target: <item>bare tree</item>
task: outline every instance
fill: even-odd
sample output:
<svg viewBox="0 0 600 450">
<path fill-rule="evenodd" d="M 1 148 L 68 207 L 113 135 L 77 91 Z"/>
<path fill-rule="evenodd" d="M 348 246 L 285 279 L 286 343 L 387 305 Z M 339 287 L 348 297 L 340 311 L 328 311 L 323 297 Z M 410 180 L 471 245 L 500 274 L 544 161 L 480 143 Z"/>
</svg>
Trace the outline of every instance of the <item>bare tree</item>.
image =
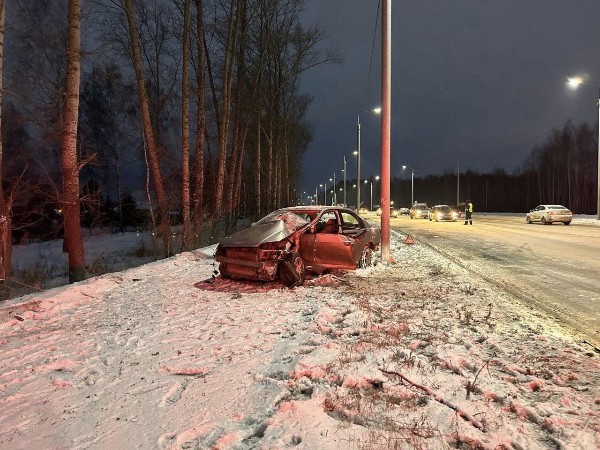
<svg viewBox="0 0 600 450">
<path fill-rule="evenodd" d="M 11 276 L 11 254 L 12 238 L 11 215 L 9 204 L 5 198 L 3 187 L 3 146 L 2 113 L 3 91 L 3 67 L 4 45 L 5 13 L 5 0 L 0 0 L 0 283 L 2 283 Z M 0 300 L 3 296 L 1 290 L 0 292 Z"/>
<path fill-rule="evenodd" d="M 198 234 L 202 221 L 202 216 L 204 189 L 204 174 L 205 166 L 204 161 L 206 120 L 205 113 L 206 66 L 203 4 L 202 0 L 195 0 L 196 12 L 197 56 L 196 70 L 197 88 L 197 112 L 196 135 L 194 175 L 194 189 L 192 199 L 192 210 L 194 221 L 194 231 Z"/>
<path fill-rule="evenodd" d="M 182 210 L 183 228 L 182 232 L 183 242 L 182 242 L 184 249 L 188 245 L 190 230 L 190 173 L 189 169 L 190 147 L 190 130 L 189 117 L 190 113 L 189 109 L 189 77 L 190 43 L 190 0 L 184 0 L 183 44 L 182 75 Z"/>
<path fill-rule="evenodd" d="M 154 182 L 154 188 L 158 205 L 159 213 L 157 228 L 164 244 L 166 255 L 172 254 L 171 238 L 169 220 L 169 209 L 167 204 L 159 162 L 157 146 L 155 139 L 150 115 L 149 102 L 143 70 L 137 31 L 135 24 L 135 17 L 132 0 L 124 0 L 123 7 L 126 15 L 128 27 L 132 62 L 135 70 L 142 121 L 143 134 Z"/>
<path fill-rule="evenodd" d="M 61 154 L 63 185 L 63 203 L 65 242 L 68 253 L 69 277 L 69 283 L 83 280 L 85 276 L 85 266 L 83 243 L 81 234 L 80 217 L 79 178 L 79 165 L 77 157 L 77 135 L 79 100 L 80 74 L 80 34 L 81 14 L 79 0 L 69 0 L 68 7 L 67 80 L 63 113 L 63 127 L 61 145 Z"/>
</svg>

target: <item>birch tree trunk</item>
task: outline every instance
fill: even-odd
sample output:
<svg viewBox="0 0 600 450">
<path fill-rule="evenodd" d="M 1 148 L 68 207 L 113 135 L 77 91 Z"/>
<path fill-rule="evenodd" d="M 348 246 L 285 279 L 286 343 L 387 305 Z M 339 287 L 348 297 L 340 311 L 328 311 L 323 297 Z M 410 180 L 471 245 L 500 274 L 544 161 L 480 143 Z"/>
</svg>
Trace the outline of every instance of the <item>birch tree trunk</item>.
<svg viewBox="0 0 600 450">
<path fill-rule="evenodd" d="M 131 55 L 136 77 L 144 137 L 148 152 L 148 156 L 151 169 L 159 212 L 157 223 L 158 232 L 163 241 L 166 255 L 171 255 L 173 250 L 172 248 L 169 221 L 169 210 L 166 200 L 158 156 L 157 148 L 151 121 L 149 106 L 149 102 L 144 75 L 143 76 L 142 64 L 137 31 L 135 24 L 132 0 L 124 0 L 124 8 L 127 20 L 131 50 Z"/>
<path fill-rule="evenodd" d="M 65 244 L 68 254 L 68 261 L 69 283 L 85 280 L 84 253 L 80 222 L 79 171 L 77 156 L 77 144 L 80 74 L 80 0 L 68 0 L 68 32 L 67 55 L 68 59 L 65 97 L 63 113 L 63 127 L 61 143 L 61 153 L 63 188 L 63 205 L 65 240 Z"/>
<path fill-rule="evenodd" d="M 12 226 L 11 223 L 11 212 L 2 187 L 3 177 L 3 147 L 2 140 L 3 136 L 2 123 L 3 82 L 3 60 L 4 40 L 5 18 L 5 0 L 0 0 L 0 300 L 7 297 L 2 285 L 11 275 Z"/>
<path fill-rule="evenodd" d="M 184 9 L 183 38 L 182 73 L 182 213 L 183 219 L 182 242 L 182 247 L 185 249 L 189 243 L 190 233 L 190 175 L 189 168 L 190 146 L 189 107 L 189 78 L 190 40 L 189 36 L 190 32 L 190 0 L 184 0 Z"/>
</svg>

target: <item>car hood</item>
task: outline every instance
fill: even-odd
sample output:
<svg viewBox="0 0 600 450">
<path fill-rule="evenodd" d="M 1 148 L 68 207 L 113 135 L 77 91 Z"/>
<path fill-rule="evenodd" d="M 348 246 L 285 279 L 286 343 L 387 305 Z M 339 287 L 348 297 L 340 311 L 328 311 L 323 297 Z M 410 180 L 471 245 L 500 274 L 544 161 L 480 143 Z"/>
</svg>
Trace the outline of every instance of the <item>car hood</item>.
<svg viewBox="0 0 600 450">
<path fill-rule="evenodd" d="M 219 243 L 223 247 L 257 247 L 265 243 L 276 242 L 280 241 L 293 234 L 288 229 L 283 221 L 277 219 L 276 221 L 258 224 L 242 230 L 226 237 Z"/>
</svg>

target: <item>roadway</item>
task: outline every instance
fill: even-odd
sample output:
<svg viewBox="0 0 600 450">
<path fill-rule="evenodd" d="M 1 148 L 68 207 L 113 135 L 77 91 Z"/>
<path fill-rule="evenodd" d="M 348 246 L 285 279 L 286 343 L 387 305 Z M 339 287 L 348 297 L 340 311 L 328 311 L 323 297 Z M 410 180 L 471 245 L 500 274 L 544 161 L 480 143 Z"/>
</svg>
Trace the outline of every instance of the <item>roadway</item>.
<svg viewBox="0 0 600 450">
<path fill-rule="evenodd" d="M 516 296 L 531 306 L 550 315 L 584 340 L 600 348 L 600 226 L 585 223 L 577 224 L 575 219 L 569 227 L 559 223 L 553 225 L 527 224 L 523 216 L 483 215 L 474 214 L 474 225 L 464 225 L 461 219 L 456 222 L 438 222 L 421 219 L 410 220 L 407 215 L 391 220 L 391 228 L 411 235 L 418 240 L 450 258 L 468 270 Z"/>
</svg>

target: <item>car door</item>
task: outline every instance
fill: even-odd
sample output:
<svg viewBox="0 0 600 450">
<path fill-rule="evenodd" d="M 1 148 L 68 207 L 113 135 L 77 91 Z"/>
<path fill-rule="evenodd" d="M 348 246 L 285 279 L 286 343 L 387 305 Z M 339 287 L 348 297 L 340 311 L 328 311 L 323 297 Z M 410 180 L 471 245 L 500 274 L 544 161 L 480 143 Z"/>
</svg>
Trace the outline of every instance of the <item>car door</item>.
<svg viewBox="0 0 600 450">
<path fill-rule="evenodd" d="M 354 240 L 352 236 L 342 232 L 341 219 L 338 210 L 325 210 L 317 220 L 324 224 L 322 228 L 318 227 L 315 233 L 306 233 L 301 236 L 301 256 L 307 266 L 320 269 L 330 268 L 335 269 L 354 269 L 356 265 L 354 258 Z M 338 227 L 324 226 L 329 223 L 329 224 L 334 220 Z"/>
<path fill-rule="evenodd" d="M 541 206 L 539 205 L 531 210 L 530 215 L 530 219 L 533 221 L 539 221 L 541 217 L 540 214 L 540 210 Z"/>
</svg>

